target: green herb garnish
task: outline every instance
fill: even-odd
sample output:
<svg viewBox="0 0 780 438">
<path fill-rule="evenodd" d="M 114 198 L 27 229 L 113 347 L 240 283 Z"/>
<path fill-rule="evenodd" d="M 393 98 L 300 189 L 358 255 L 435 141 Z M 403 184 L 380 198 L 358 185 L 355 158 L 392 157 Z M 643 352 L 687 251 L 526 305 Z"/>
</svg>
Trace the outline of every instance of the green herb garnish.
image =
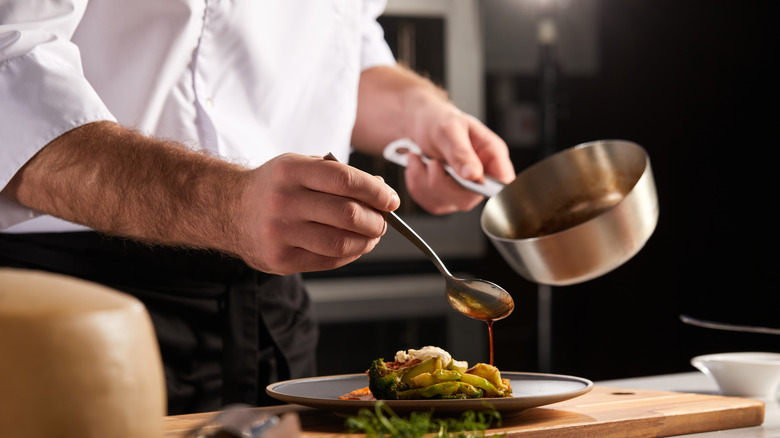
<svg viewBox="0 0 780 438">
<path fill-rule="evenodd" d="M 391 408 L 379 400 L 375 405 L 374 411 L 365 408 L 360 410 L 356 416 L 351 417 L 346 420 L 346 426 L 350 433 L 363 433 L 370 438 L 420 438 L 427 434 L 434 434 L 433 437 L 442 438 L 480 438 L 485 437 L 485 431 L 493 425 L 499 427 L 501 423 L 500 413 L 491 406 L 487 405 L 485 411 L 466 411 L 457 418 L 442 418 L 434 417 L 432 412 L 413 412 L 407 417 L 402 417 L 393 412 Z M 494 435 L 500 438 L 506 434 Z"/>
</svg>

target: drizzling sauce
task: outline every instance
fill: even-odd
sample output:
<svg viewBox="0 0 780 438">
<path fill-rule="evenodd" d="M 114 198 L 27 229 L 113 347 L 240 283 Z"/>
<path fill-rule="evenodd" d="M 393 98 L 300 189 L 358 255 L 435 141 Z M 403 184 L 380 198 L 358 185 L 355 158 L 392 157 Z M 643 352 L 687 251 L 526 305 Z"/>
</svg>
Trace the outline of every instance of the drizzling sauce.
<svg viewBox="0 0 780 438">
<path fill-rule="evenodd" d="M 490 365 L 494 365 L 494 354 L 493 331 L 493 320 L 486 320 L 486 321 L 488 328 L 489 339 L 490 359 Z"/>
<path fill-rule="evenodd" d="M 462 294 L 458 289 L 452 289 L 448 288 L 447 293 L 448 300 L 451 306 L 461 313 L 471 318 L 483 321 L 487 324 L 489 337 L 490 359 L 490 365 L 494 366 L 494 354 L 493 325 L 496 320 L 503 319 L 511 313 L 514 307 L 514 303 L 510 296 L 508 302 L 502 302 L 498 300 L 491 301 L 487 299 L 476 299 L 471 295 Z M 498 286 L 493 287 L 498 288 Z"/>
</svg>

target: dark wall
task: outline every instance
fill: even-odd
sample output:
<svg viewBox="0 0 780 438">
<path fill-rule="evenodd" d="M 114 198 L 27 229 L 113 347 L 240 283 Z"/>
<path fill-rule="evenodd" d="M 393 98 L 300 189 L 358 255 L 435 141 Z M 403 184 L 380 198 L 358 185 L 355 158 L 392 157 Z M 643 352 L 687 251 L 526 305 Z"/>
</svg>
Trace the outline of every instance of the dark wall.
<svg viewBox="0 0 780 438">
<path fill-rule="evenodd" d="M 780 327 L 780 287 L 777 280 L 778 245 L 776 180 L 778 137 L 778 69 L 772 64 L 780 54 L 780 27 L 771 1 L 742 1 L 602 0 L 599 4 L 599 74 L 589 77 L 567 77 L 563 70 L 558 96 L 563 116 L 558 122 L 558 145 L 562 148 L 597 139 L 622 138 L 643 144 L 651 158 L 661 207 L 658 227 L 645 248 L 625 265 L 602 277 L 583 284 L 553 288 L 553 326 L 551 371 L 599 379 L 693 370 L 688 359 L 697 354 L 731 350 L 780 350 L 780 338 L 767 335 L 726 332 L 687 326 L 678 321 L 680 314 L 727 322 Z M 533 371 L 537 364 L 535 337 L 536 287 L 514 274 L 493 251 L 477 272 L 501 284 L 514 286 L 519 307 L 513 316 L 496 324 L 497 363 L 504 369 Z M 516 77 L 519 99 L 536 99 L 538 83 L 535 77 Z M 528 163 L 527 153 L 513 152 L 519 170 Z"/>
</svg>

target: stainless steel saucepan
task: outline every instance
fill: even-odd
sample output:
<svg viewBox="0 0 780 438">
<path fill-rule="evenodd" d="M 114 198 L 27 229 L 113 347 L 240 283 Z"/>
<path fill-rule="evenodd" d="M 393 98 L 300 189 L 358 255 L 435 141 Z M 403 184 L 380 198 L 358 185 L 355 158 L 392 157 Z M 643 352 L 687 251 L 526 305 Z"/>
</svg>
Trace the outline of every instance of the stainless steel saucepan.
<svg viewBox="0 0 780 438">
<path fill-rule="evenodd" d="M 655 230 L 659 214 L 657 194 L 649 158 L 645 150 L 636 143 L 620 140 L 600 140 L 582 144 L 563 150 L 536 163 L 519 173 L 514 181 L 506 185 L 488 177 L 482 185 L 462 178 L 446 165 L 449 174 L 466 188 L 489 197 L 481 214 L 481 228 L 511 267 L 526 279 L 537 283 L 562 286 L 580 283 L 596 278 L 622 265 L 642 248 Z M 420 155 L 420 148 L 409 139 L 400 139 L 389 144 L 384 151 L 385 158 L 405 167 L 408 151 Z"/>
</svg>

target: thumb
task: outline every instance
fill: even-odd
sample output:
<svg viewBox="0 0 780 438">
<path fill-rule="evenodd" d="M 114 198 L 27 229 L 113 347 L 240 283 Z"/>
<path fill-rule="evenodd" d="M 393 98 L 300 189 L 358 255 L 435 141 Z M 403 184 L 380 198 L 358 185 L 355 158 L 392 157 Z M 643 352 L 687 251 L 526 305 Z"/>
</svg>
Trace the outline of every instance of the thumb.
<svg viewBox="0 0 780 438">
<path fill-rule="evenodd" d="M 467 129 L 459 129 L 450 132 L 441 139 L 440 150 L 445 160 L 455 171 L 459 175 L 467 180 L 476 181 L 481 181 L 484 176 L 484 167 L 470 140 Z"/>
</svg>

